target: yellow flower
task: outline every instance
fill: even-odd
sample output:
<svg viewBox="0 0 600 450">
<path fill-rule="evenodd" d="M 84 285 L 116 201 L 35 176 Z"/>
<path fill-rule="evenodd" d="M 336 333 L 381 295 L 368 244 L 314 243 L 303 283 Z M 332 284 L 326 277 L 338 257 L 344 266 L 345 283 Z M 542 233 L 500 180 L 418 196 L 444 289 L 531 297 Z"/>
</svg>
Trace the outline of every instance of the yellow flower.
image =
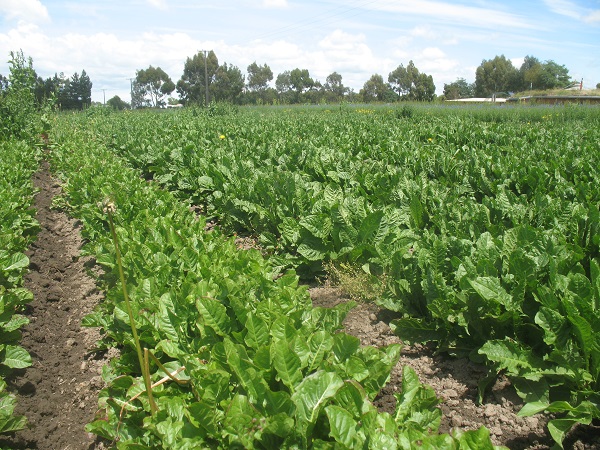
<svg viewBox="0 0 600 450">
<path fill-rule="evenodd" d="M 222 134 L 218 137 L 222 140 L 223 140 L 227 137 L 226 136 Z"/>
<path fill-rule="evenodd" d="M 432 138 L 428 138 L 428 142 L 432 142 L 434 140 Z"/>
</svg>

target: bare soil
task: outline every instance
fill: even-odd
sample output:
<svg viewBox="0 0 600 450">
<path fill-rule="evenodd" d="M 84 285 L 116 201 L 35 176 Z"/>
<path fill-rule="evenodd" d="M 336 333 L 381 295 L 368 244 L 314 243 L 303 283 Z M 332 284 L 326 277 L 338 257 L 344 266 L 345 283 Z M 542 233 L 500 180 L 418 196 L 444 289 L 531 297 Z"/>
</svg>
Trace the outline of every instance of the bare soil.
<svg viewBox="0 0 600 450">
<path fill-rule="evenodd" d="M 86 449 L 103 448 L 103 444 L 84 430 L 85 425 L 93 420 L 97 407 L 98 391 L 104 386 L 100 374 L 110 355 L 94 352 L 94 345 L 100 338 L 97 329 L 81 328 L 81 321 L 104 296 L 97 290 L 95 281 L 88 273 L 86 259 L 80 257 L 81 240 L 78 223 L 60 211 L 51 209 L 52 198 L 60 192 L 60 187 L 50 174 L 47 163 L 43 162 L 33 179 L 38 192 L 34 201 L 41 230 L 36 241 L 27 252 L 30 262 L 29 272 L 25 278 L 24 287 L 34 292 L 34 300 L 27 307 L 26 314 L 31 322 L 23 329 L 22 345 L 32 355 L 32 367 L 14 372 L 8 381 L 10 389 L 17 397 L 16 413 L 28 417 L 28 428 L 0 440 L 0 448 L 29 449 Z"/>
<path fill-rule="evenodd" d="M 484 404 L 477 404 L 478 381 L 487 375 L 486 368 L 475 364 L 467 359 L 458 359 L 436 354 L 432 348 L 417 345 L 411 346 L 406 345 L 403 349 L 401 359 L 393 370 L 388 384 L 384 388 L 374 403 L 382 411 L 394 413 L 396 401 L 394 394 L 401 391 L 402 366 L 408 365 L 416 371 L 421 382 L 432 387 L 442 402 L 443 421 L 440 428 L 440 432 L 448 432 L 453 428 L 471 430 L 486 426 L 495 445 L 503 445 L 512 450 L 528 449 L 535 450 L 550 449 L 554 443 L 547 430 L 548 416 L 544 415 L 523 418 L 516 416 L 523 404 L 508 380 L 500 377 L 484 400 Z M 379 347 L 402 342 L 391 330 L 389 324 L 391 314 L 372 303 L 359 303 L 348 315 L 344 323 L 346 332 L 359 338 L 362 344 Z M 579 426 L 564 441 L 564 449 L 600 449 L 600 428 Z M 349 300 L 338 287 L 320 286 L 309 289 L 314 306 L 332 307 Z"/>
</svg>

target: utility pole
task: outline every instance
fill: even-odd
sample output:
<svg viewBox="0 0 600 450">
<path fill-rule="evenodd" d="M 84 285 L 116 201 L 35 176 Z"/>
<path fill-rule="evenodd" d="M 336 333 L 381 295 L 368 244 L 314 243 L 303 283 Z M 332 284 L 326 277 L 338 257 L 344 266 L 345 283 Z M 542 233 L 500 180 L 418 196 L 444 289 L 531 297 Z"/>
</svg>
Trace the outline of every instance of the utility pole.
<svg viewBox="0 0 600 450">
<path fill-rule="evenodd" d="M 207 58 L 208 50 L 201 50 L 204 54 L 204 60 L 205 80 L 205 105 L 208 106 L 209 97 L 208 86 L 207 65 Z"/>
<path fill-rule="evenodd" d="M 106 102 L 105 95 L 106 89 L 101 89 L 103 92 L 103 101 L 104 99 L 103 103 L 105 107 L 106 106 Z"/>
</svg>

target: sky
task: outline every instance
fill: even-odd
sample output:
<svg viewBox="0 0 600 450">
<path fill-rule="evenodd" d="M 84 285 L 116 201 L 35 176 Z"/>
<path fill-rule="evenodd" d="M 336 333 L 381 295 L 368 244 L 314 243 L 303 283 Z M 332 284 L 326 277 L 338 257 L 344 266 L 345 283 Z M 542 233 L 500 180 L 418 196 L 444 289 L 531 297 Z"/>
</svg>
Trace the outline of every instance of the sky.
<svg viewBox="0 0 600 450">
<path fill-rule="evenodd" d="M 267 64 L 275 75 L 294 68 L 308 69 L 312 78 L 323 82 L 334 71 L 342 75 L 343 84 L 358 92 L 373 74 L 381 74 L 386 81 L 388 74 L 401 64 L 406 67 L 411 59 L 419 70 L 433 77 L 437 94 L 442 95 L 444 84 L 462 78 L 473 83 L 476 69 L 482 62 L 503 54 L 518 68 L 527 55 L 565 65 L 574 80 L 583 80 L 584 88 L 594 88 L 600 81 L 600 0 L 504 0 L 445 1 L 441 0 L 240 0 L 236 1 L 146 0 L 0 0 L 0 74 L 9 75 L 9 52 L 22 50 L 26 57 L 31 57 L 37 74 L 46 78 L 62 72 L 68 77 L 85 70 L 93 83 L 92 100 L 102 102 L 116 95 L 130 102 L 130 81 L 138 70 L 160 66 L 176 84 L 181 77 L 186 59 L 203 50 L 213 50 L 220 62 L 236 66 L 245 74 L 250 63 Z"/>
</svg>

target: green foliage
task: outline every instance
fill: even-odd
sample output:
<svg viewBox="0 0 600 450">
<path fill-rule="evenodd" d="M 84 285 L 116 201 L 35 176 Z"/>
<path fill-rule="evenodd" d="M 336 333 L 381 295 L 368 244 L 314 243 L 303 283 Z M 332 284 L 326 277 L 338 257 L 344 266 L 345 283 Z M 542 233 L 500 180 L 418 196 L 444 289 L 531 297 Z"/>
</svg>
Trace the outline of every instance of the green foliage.
<svg viewBox="0 0 600 450">
<path fill-rule="evenodd" d="M 373 74 L 370 79 L 366 81 L 361 90 L 360 95 L 365 103 L 377 102 L 394 101 L 395 96 L 391 86 L 387 83 L 385 83 L 383 77 L 378 74 Z"/>
<path fill-rule="evenodd" d="M 519 71 L 513 66 L 512 62 L 503 55 L 499 55 L 490 60 L 483 60 L 480 66 L 476 69 L 475 80 L 475 95 L 478 97 L 488 97 L 498 93 L 514 92 L 519 89 L 521 84 L 519 80 Z"/>
<path fill-rule="evenodd" d="M 216 55 L 213 51 L 207 52 L 200 51 L 191 58 L 187 58 L 184 67 L 184 72 L 176 87 L 177 91 L 184 103 L 195 105 L 207 105 L 211 102 L 205 89 L 209 89 L 215 79 L 216 74 L 219 68 L 219 63 Z"/>
<path fill-rule="evenodd" d="M 350 306 L 344 304 L 332 309 L 312 308 L 306 289 L 298 286 L 298 277 L 291 271 L 273 280 L 274 268 L 256 251 L 237 251 L 233 242 L 216 232 L 204 232 L 205 221 L 197 218 L 171 194 L 145 182 L 107 148 L 84 133 L 72 134 L 72 128 L 57 129 L 58 144 L 52 154 L 53 165 L 66 178 L 64 203 L 84 224 L 83 232 L 88 242 L 84 252 L 93 254 L 106 271 L 99 281 L 107 293 L 105 302 L 84 323 L 103 328 L 107 345 L 123 345 L 122 355 L 103 373 L 108 386 L 100 395 L 100 405 L 107 418 L 92 422 L 87 429 L 112 440 L 118 439 L 120 446 L 160 448 L 236 447 L 255 448 L 310 448 L 351 443 L 343 430 L 354 423 L 355 441 L 376 448 L 407 448 L 413 434 L 425 438 L 436 431 L 439 422 L 423 423 L 437 401 L 430 391 L 403 400 L 408 406 L 398 420 L 378 412 L 371 402 L 384 385 L 399 358 L 400 347 L 395 345 L 380 349 L 359 346 L 358 339 L 339 332 Z M 146 396 L 125 403 L 143 389 L 135 354 L 134 341 L 123 304 L 122 283 L 118 282 L 115 250 L 108 233 L 107 220 L 98 204 L 108 195 L 116 206 L 114 217 L 130 303 L 136 312 L 135 323 L 142 346 L 151 349 L 168 370 L 179 371 L 189 383 L 183 386 L 170 381 L 153 390 L 159 412 L 151 416 Z M 165 373 L 152 364 L 150 370 L 154 382 Z M 413 416 L 417 423 L 408 432 L 404 422 Z M 413 375 L 410 389 L 423 389 Z M 375 227 L 364 227 L 365 237 L 374 233 Z M 211 182 L 204 178 L 203 185 L 210 188 Z"/>
<path fill-rule="evenodd" d="M 21 369 L 31 365 L 31 357 L 25 350 L 17 345 L 21 339 L 20 328 L 28 323 L 28 319 L 21 313 L 25 305 L 34 298 L 32 293 L 22 287 L 23 277 L 29 266 L 29 258 L 23 253 L 33 240 L 38 229 L 38 224 L 34 218 L 35 212 L 30 207 L 33 202 L 33 186 L 30 178 L 37 167 L 39 153 L 24 142 L 16 141 L 0 142 L 0 173 L 4 174 L 0 182 L 0 433 L 7 433 L 24 428 L 26 421 L 25 417 L 13 415 L 15 403 L 14 396 L 8 392 L 3 378 L 13 369 Z"/>
<path fill-rule="evenodd" d="M 435 87 L 432 76 L 420 73 L 411 59 L 406 69 L 402 64 L 389 74 L 388 81 L 396 92 L 401 100 L 420 101 L 430 101 L 434 99 Z"/>
<path fill-rule="evenodd" d="M 22 51 L 10 53 L 8 87 L 0 93 L 0 139 L 4 140 L 11 138 L 33 140 L 38 131 L 38 123 L 36 115 L 36 104 L 35 95 L 36 75 L 32 65 L 32 58 L 26 59 Z"/>
<path fill-rule="evenodd" d="M 443 93 L 446 100 L 450 100 L 464 98 L 469 98 L 474 97 L 475 89 L 475 83 L 469 83 L 463 78 L 459 78 L 453 82 L 448 84 L 444 84 L 444 88 Z"/>
<path fill-rule="evenodd" d="M 324 264 L 357 268 L 370 280 L 379 280 L 377 303 L 401 315 L 393 324 L 396 333 L 406 342 L 434 342 L 440 350 L 488 362 L 491 372 L 508 371 L 527 403 L 564 407 L 559 428 L 580 419 L 584 423 L 595 414 L 587 405 L 597 397 L 596 351 L 600 224 L 598 184 L 600 180 L 600 117 L 594 108 L 433 108 L 410 104 L 410 120 L 403 116 L 403 109 L 373 108 L 239 110 L 236 114 L 212 115 L 190 111 L 158 116 L 150 113 L 112 116 L 95 124 L 83 123 L 84 118 L 70 117 L 60 131 L 62 140 L 78 139 L 70 134 L 76 129 L 85 129 L 131 165 L 183 199 L 197 205 L 226 232 L 254 235 L 271 261 L 268 271 L 276 275 L 291 267 L 307 278 L 322 273 Z M 242 333 L 244 325 L 234 325 L 225 319 L 241 316 L 253 331 L 236 343 L 254 348 L 262 365 L 267 353 L 255 347 L 264 340 L 265 317 L 256 313 L 228 312 L 207 306 L 202 330 L 212 336 Z M 290 375 L 298 360 L 278 360 L 276 380 L 291 391 L 296 380 Z M 295 349 L 302 366 L 316 368 L 289 340 L 291 325 L 277 321 L 277 336 Z M 169 254 L 157 246 L 135 250 L 142 255 Z M 143 279 L 169 265 L 160 256 L 161 265 L 139 274 Z M 334 408 L 329 414 L 342 424 L 348 421 Z M 208 286 L 204 295 L 222 301 Z M 129 238 L 144 240 L 134 228 Z M 352 358 L 354 370 L 362 365 Z"/>
<path fill-rule="evenodd" d="M 111 98 L 106 102 L 108 106 L 114 109 L 119 110 L 130 109 L 130 105 L 126 102 L 122 100 L 119 96 L 115 95 L 115 96 Z"/>
<path fill-rule="evenodd" d="M 167 74 L 159 67 L 148 66 L 148 69 L 144 69 L 136 71 L 136 76 L 134 84 L 135 100 L 136 107 L 143 106 L 160 107 L 165 105 L 164 97 L 168 95 L 175 90 L 175 85 Z"/>
</svg>

